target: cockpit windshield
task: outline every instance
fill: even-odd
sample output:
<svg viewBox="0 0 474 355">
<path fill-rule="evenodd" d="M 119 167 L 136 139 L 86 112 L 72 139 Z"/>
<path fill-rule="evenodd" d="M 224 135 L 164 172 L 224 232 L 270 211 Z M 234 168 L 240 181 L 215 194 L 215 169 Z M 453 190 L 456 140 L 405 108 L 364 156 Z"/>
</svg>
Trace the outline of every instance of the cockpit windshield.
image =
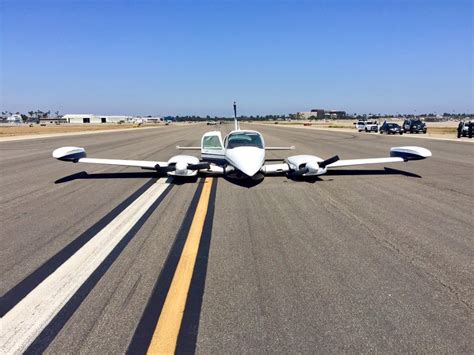
<svg viewBox="0 0 474 355">
<path fill-rule="evenodd" d="M 252 147 L 263 148 L 263 143 L 260 134 L 253 132 L 236 132 L 229 135 L 227 149 L 230 149 L 238 147 L 247 146 Z"/>
</svg>

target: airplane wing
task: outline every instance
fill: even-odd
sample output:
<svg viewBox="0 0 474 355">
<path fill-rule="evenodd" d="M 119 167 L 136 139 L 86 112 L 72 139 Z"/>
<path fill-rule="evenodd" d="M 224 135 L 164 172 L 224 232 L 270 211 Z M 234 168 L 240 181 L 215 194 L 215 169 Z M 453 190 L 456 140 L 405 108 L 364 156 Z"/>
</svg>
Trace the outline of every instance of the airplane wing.
<svg viewBox="0 0 474 355">
<path fill-rule="evenodd" d="M 152 161 L 130 160 L 114 159 L 92 158 L 87 158 L 86 153 L 84 148 L 76 147 L 62 147 L 53 151 L 53 157 L 59 160 L 66 161 L 85 163 L 125 166 L 146 168 L 147 169 L 154 169 L 158 166 L 159 167 L 168 167 L 168 162 Z"/>
<path fill-rule="evenodd" d="M 201 147 L 199 146 L 190 146 L 186 147 L 180 146 L 176 146 L 176 149 L 179 150 L 201 150 Z"/>
<path fill-rule="evenodd" d="M 327 168 L 332 168 L 350 166 L 363 165 L 374 164 L 387 163 L 402 162 L 406 161 L 402 158 L 398 157 L 389 157 L 385 158 L 379 158 L 359 159 L 339 160 L 331 164 L 327 165 Z"/>
<path fill-rule="evenodd" d="M 87 158 L 81 158 L 76 162 L 85 163 L 99 164 L 108 165 L 126 166 L 133 167 L 140 167 L 146 169 L 155 169 L 158 167 L 166 167 L 169 165 L 165 162 L 153 161 L 127 160 L 115 159 Z"/>
<path fill-rule="evenodd" d="M 362 165 L 377 164 L 386 163 L 405 162 L 411 160 L 419 160 L 427 158 L 432 156 L 432 152 L 425 148 L 413 146 L 406 146 L 402 147 L 395 147 L 391 148 L 390 153 L 390 157 L 382 158 L 355 159 L 343 160 L 338 160 L 327 165 L 327 168 L 335 168 L 340 167 Z"/>
<path fill-rule="evenodd" d="M 432 152 L 425 148 L 413 146 L 404 146 L 402 147 L 393 147 L 390 151 L 390 157 L 378 158 L 351 159 L 345 160 L 341 160 L 337 155 L 325 160 L 315 156 L 309 155 L 302 155 L 292 156 L 286 159 L 289 169 L 289 175 L 294 177 L 309 176 L 316 176 L 325 174 L 328 169 L 350 166 L 403 162 L 414 160 L 420 160 L 432 156 Z"/>
<path fill-rule="evenodd" d="M 286 163 L 280 163 L 276 164 L 266 164 L 262 167 L 261 172 L 266 175 L 276 175 L 288 172 L 290 169 L 289 165 Z"/>
<path fill-rule="evenodd" d="M 271 147 L 265 147 L 265 150 L 294 150 L 295 148 L 295 146 L 283 147 L 284 146 L 280 147 L 277 146 L 273 147 L 269 146 Z"/>
<path fill-rule="evenodd" d="M 170 175 L 181 176 L 195 176 L 200 169 L 209 169 L 209 163 L 200 161 L 197 157 L 185 155 L 178 155 L 171 158 L 166 162 L 162 161 L 125 160 L 119 159 L 87 158 L 85 149 L 80 147 L 62 147 L 53 151 L 52 156 L 58 160 L 76 163 L 83 163 L 137 167 L 144 169 L 154 170 L 160 173 L 166 173 Z"/>
</svg>

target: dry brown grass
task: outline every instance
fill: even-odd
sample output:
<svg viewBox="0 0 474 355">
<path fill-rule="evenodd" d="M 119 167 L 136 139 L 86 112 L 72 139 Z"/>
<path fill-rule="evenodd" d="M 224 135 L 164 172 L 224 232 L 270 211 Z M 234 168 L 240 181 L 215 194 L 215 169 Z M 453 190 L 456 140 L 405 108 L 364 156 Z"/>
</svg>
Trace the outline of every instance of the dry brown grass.
<svg viewBox="0 0 474 355">
<path fill-rule="evenodd" d="M 455 127 L 432 127 L 428 126 L 428 130 L 427 133 L 430 134 L 439 134 L 443 135 L 444 134 L 455 135 L 457 132 L 457 128 Z"/>
<path fill-rule="evenodd" d="M 27 135 L 47 134 L 62 133 L 83 132 L 100 131 L 109 130 L 124 129 L 133 128 L 133 124 L 109 125 L 76 125 L 63 124 L 59 125 L 45 125 L 47 126 L 34 125 L 30 128 L 28 125 L 8 126 L 0 126 L 0 137 Z"/>
</svg>

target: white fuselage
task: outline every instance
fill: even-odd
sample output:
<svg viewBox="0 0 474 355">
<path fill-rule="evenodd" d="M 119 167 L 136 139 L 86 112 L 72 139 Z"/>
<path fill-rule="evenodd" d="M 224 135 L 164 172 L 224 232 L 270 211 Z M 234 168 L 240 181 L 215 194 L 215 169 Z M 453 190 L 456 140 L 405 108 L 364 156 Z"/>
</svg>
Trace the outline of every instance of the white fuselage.
<svg viewBox="0 0 474 355">
<path fill-rule="evenodd" d="M 258 131 L 240 130 L 236 130 L 229 133 L 224 140 L 224 158 L 226 162 L 249 177 L 251 177 L 258 173 L 262 168 L 265 162 L 265 144 L 262 136 Z"/>
</svg>

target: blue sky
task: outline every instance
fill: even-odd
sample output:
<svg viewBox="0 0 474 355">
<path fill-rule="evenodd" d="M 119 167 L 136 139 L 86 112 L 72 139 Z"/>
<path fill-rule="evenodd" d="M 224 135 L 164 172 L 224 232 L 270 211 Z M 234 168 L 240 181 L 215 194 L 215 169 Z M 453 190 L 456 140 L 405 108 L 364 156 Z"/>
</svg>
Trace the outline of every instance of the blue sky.
<svg viewBox="0 0 474 355">
<path fill-rule="evenodd" d="M 221 1 L 154 1 L 0 0 L 1 22 L 1 96 L 0 109 L 25 112 L 31 109 L 58 110 L 63 113 L 89 112 L 107 114 L 161 114 L 232 115 L 232 100 L 237 100 L 241 114 L 267 114 L 303 111 L 313 108 L 340 109 L 353 113 L 440 112 L 473 112 L 473 9 L 471 0 L 409 0 Z"/>
</svg>

